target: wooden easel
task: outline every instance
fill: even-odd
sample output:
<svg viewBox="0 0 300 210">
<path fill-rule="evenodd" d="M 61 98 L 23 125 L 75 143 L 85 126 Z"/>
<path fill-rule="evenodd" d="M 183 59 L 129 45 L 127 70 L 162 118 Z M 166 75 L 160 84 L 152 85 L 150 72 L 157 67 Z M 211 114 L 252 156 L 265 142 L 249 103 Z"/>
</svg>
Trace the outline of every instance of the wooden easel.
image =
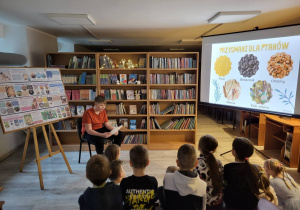
<svg viewBox="0 0 300 210">
<path fill-rule="evenodd" d="M 36 157 L 35 163 L 36 161 L 38 168 L 39 178 L 41 190 L 45 189 L 44 188 L 41 167 L 41 160 L 51 157 L 59 153 L 61 153 L 64 159 L 70 173 L 72 174 L 72 170 L 71 169 L 60 142 L 52 123 L 49 123 L 50 128 L 52 131 L 58 145 L 60 149 L 54 152 L 52 152 L 45 127 L 46 124 L 41 125 L 37 126 L 29 127 L 27 133 L 22 159 L 20 168 L 20 172 L 24 171 L 23 170 L 26 155 L 30 136 L 31 128 L 33 131 L 33 135 L 35 149 Z M 36 127 L 38 127 L 41 126 L 42 128 L 46 144 L 49 154 L 42 157 L 40 157 L 38 143 L 36 129 Z"/>
</svg>

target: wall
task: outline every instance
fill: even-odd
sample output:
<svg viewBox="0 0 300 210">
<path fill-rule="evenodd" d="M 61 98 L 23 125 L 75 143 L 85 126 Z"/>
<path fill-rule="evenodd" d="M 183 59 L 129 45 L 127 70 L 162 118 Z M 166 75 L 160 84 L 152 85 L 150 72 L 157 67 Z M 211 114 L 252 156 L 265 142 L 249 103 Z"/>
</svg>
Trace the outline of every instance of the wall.
<svg viewBox="0 0 300 210">
<path fill-rule="evenodd" d="M 30 66 L 29 58 L 29 54 L 27 42 L 26 33 L 26 27 L 24 26 L 17 26 L 3 25 L 3 30 L 4 38 L 0 38 L 0 52 L 15 53 L 20 54 L 25 56 L 27 60 L 26 66 Z"/>
<path fill-rule="evenodd" d="M 58 52 L 74 52 L 74 43 L 72 43 L 68 41 L 67 41 L 63 38 L 58 37 L 57 39 L 58 43 Z"/>
<path fill-rule="evenodd" d="M 46 52 L 57 52 L 58 48 L 57 42 L 57 38 L 53 36 L 36 30 L 25 26 L 19 26 L 3 25 L 4 38 L 0 38 L 0 52 L 15 53 L 24 55 L 27 59 L 27 63 L 25 65 L 29 67 L 41 67 L 45 66 L 45 60 L 44 56 Z M 14 132 L 9 134 L 3 134 L 2 127 L 0 129 L 0 161 L 2 160 L 14 152 L 20 147 L 22 147 L 25 141 L 26 136 L 25 132 L 21 131 Z M 41 133 L 40 129 L 36 132 Z"/>
<path fill-rule="evenodd" d="M 42 67 L 46 66 L 45 61 L 45 53 L 48 52 L 58 52 L 58 50 L 57 37 L 48 34 L 37 30 L 32 28 L 27 27 L 26 30 L 28 47 L 30 63 L 31 68 L 32 67 Z"/>
</svg>

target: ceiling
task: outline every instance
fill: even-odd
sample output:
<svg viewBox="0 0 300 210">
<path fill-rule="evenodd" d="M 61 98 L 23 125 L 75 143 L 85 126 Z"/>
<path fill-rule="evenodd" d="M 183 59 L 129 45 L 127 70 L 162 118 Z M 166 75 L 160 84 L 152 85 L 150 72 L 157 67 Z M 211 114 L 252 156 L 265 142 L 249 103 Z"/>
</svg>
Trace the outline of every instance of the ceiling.
<svg viewBox="0 0 300 210">
<path fill-rule="evenodd" d="M 192 39 L 201 41 L 201 35 L 210 35 L 227 33 L 250 30 L 258 26 L 260 29 L 279 26 L 295 24 L 300 24 L 300 0 L 253 0 L 249 1 L 243 0 L 156 0 L 43 0 L 0 0 L 0 23 L 4 24 L 25 25 L 56 36 L 61 40 L 83 46 L 93 51 L 101 51 L 105 48 L 115 48 L 119 47 L 121 51 L 130 49 L 140 51 L 146 50 L 150 51 L 155 48 L 164 51 L 170 48 L 185 48 L 186 51 L 200 49 L 201 42 L 185 44 L 178 42 L 182 39 Z M 261 11 L 260 15 L 243 22 L 230 23 L 218 25 L 219 24 L 208 24 L 207 20 L 219 12 L 230 11 L 257 11 Z M 47 16 L 48 13 L 89 14 L 95 21 L 95 25 L 60 25 Z M 97 40 L 97 38 L 108 40 L 112 40 L 112 44 L 92 44 L 88 40 Z"/>
</svg>

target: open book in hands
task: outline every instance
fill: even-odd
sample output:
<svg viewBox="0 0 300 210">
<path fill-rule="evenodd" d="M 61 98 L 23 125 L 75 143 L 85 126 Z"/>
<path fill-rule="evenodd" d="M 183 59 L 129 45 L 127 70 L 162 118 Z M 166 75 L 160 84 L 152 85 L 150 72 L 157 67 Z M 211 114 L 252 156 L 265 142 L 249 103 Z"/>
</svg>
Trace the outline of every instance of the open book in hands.
<svg viewBox="0 0 300 210">
<path fill-rule="evenodd" d="M 114 129 L 109 132 L 112 134 L 113 134 L 120 130 L 123 126 L 123 125 L 118 126 L 120 127 L 114 127 Z"/>
</svg>

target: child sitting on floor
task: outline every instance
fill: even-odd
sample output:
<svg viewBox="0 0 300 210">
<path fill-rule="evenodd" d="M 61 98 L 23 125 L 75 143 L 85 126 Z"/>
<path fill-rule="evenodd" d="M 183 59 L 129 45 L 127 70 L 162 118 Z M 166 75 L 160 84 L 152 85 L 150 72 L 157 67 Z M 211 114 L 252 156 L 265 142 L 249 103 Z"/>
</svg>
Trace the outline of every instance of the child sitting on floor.
<svg viewBox="0 0 300 210">
<path fill-rule="evenodd" d="M 116 144 L 110 144 L 112 145 L 108 145 L 104 153 L 105 155 L 109 160 L 109 161 L 118 160 L 120 156 L 120 146 L 119 146 Z"/>
<path fill-rule="evenodd" d="M 207 183 L 207 205 L 212 206 L 219 205 L 223 204 L 223 192 L 222 194 L 223 186 L 223 166 L 220 160 L 216 159 L 213 154 L 218 146 L 218 142 L 212 135 L 206 135 L 201 137 L 199 141 L 198 148 L 200 152 L 200 156 L 198 158 L 198 163 L 194 171 L 196 173 L 200 176 L 199 177 Z"/>
<path fill-rule="evenodd" d="M 81 210 L 101 210 L 99 209 L 107 210 L 111 210 L 122 209 L 122 195 L 120 187 L 111 182 L 112 183 L 105 183 L 111 172 L 110 169 L 110 163 L 106 156 L 97 154 L 91 157 L 88 162 L 86 168 L 86 176 L 93 184 L 93 188 L 88 187 L 85 191 L 79 198 L 78 202 Z"/>
<path fill-rule="evenodd" d="M 235 162 L 229 163 L 224 166 L 224 201 L 227 206 L 239 209 L 253 209 L 257 206 L 259 198 L 259 188 L 258 184 L 259 182 L 258 173 L 258 169 L 251 164 L 248 159 L 252 156 L 254 151 L 254 147 L 251 141 L 246 138 L 238 137 L 234 139 L 232 146 L 232 153 L 235 158 Z"/>
<path fill-rule="evenodd" d="M 110 181 L 116 183 L 114 184 L 119 185 L 121 181 L 125 176 L 126 174 L 122 166 L 123 161 L 119 160 L 114 160 L 110 162 L 111 166 L 111 173 L 109 177 Z"/>
<path fill-rule="evenodd" d="M 270 180 L 271 187 L 272 186 L 273 187 L 277 195 L 278 199 L 278 205 L 283 208 L 285 209 L 286 201 L 289 199 L 300 199 L 300 190 L 299 188 L 292 177 L 287 173 L 285 167 L 276 159 L 269 159 L 264 162 L 264 168 L 268 176 L 272 176 L 274 178 Z M 299 202 L 298 202 L 298 206 L 294 206 L 295 208 L 293 209 L 300 209 Z M 292 202 L 296 204 L 297 202 Z M 290 204 L 288 205 L 291 205 L 291 201 Z"/>
<path fill-rule="evenodd" d="M 197 165 L 197 157 L 196 152 L 193 146 L 188 144 L 183 144 L 179 149 L 177 155 L 177 166 L 179 167 L 179 171 L 175 171 L 174 173 L 166 173 L 164 179 L 164 186 L 159 188 L 159 198 L 162 208 L 168 210 L 181 210 L 185 209 L 192 210 L 206 210 L 206 190 L 207 184 L 196 175 L 198 174 L 193 172 L 194 167 Z"/>
<path fill-rule="evenodd" d="M 130 165 L 133 170 L 133 175 L 122 179 L 120 186 L 122 190 L 123 196 L 124 206 L 124 210 L 135 209 L 148 209 L 155 210 L 155 203 L 157 199 L 156 196 L 156 192 L 158 187 L 158 183 L 155 177 L 146 175 L 145 170 L 149 163 L 149 156 L 147 148 L 140 145 L 136 145 L 131 149 L 129 153 L 130 159 Z"/>
</svg>

